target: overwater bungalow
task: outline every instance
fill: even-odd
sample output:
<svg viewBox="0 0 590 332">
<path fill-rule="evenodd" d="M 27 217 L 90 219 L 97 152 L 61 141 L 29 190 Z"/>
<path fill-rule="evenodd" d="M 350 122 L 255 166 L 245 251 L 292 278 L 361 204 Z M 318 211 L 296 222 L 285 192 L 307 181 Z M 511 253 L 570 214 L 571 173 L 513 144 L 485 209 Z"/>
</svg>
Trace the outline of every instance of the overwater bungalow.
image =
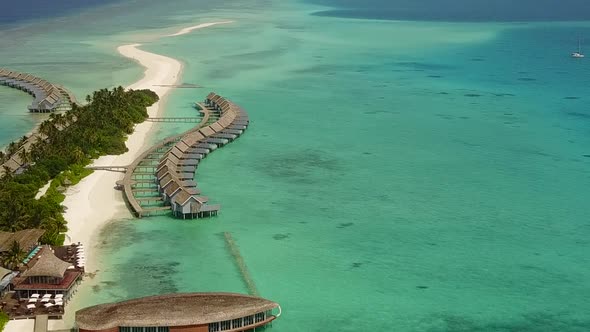
<svg viewBox="0 0 590 332">
<path fill-rule="evenodd" d="M 171 201 L 173 214 L 177 217 L 185 219 L 188 218 L 199 218 L 212 216 L 217 214 L 218 210 L 220 209 L 220 205 L 207 205 L 208 198 L 204 196 L 199 196 L 192 194 L 184 189 L 182 189 L 172 197 Z"/>
<path fill-rule="evenodd" d="M 184 294 L 172 294 L 153 296 L 113 303 L 96 305 L 77 311 L 75 317 L 75 323 L 79 332 L 216 332 L 221 331 L 234 332 L 262 330 L 281 315 L 281 308 L 278 303 L 258 297 L 232 293 L 188 293 Z"/>
</svg>

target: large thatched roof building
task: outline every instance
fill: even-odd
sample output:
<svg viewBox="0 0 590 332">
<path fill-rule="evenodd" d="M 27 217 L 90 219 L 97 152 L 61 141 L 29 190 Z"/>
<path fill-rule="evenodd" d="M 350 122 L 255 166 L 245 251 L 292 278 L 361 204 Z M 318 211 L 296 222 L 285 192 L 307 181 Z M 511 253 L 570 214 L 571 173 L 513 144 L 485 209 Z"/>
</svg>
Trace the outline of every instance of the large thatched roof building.
<svg viewBox="0 0 590 332">
<path fill-rule="evenodd" d="M 26 266 L 26 269 L 17 277 L 13 279 L 14 289 L 20 299 L 26 299 L 30 298 L 32 294 L 53 294 L 51 295 L 61 294 L 66 301 L 70 298 L 77 284 L 81 281 L 82 273 L 76 269 L 71 263 L 62 260 L 56 256 L 50 246 L 44 245 L 41 249 L 31 260 Z"/>
<path fill-rule="evenodd" d="M 146 331 L 185 332 L 245 331 L 266 325 L 276 319 L 280 314 L 280 307 L 277 303 L 261 298 L 247 295 L 231 293 L 188 293 L 184 294 L 172 294 L 146 297 L 116 303 L 99 305 L 80 310 L 76 314 L 76 323 L 80 332 L 130 332 L 140 330 Z"/>
</svg>

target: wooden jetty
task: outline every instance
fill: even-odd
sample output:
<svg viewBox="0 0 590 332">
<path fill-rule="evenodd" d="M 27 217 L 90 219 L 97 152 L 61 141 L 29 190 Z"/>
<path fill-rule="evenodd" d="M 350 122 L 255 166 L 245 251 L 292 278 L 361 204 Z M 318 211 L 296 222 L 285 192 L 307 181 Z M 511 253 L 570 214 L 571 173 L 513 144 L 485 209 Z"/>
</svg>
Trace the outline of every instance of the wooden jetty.
<svg viewBox="0 0 590 332">
<path fill-rule="evenodd" d="M 201 121 L 193 128 L 181 134 L 166 138 L 143 153 L 131 164 L 127 167 L 124 179 L 117 184 L 122 188 L 127 201 L 134 214 L 139 218 L 168 211 L 178 218 L 199 218 L 217 215 L 221 205 L 215 204 L 209 204 L 209 198 L 201 196 L 196 184 L 193 180 L 200 160 L 216 149 L 233 141 L 243 133 L 249 123 L 248 115 L 241 107 L 214 93 L 210 93 L 203 103 L 196 103 L 203 115 Z M 153 195 L 159 195 L 160 199 L 156 199 Z"/>
<path fill-rule="evenodd" d="M 191 123 L 197 123 L 201 122 L 201 118 L 199 117 L 153 117 L 146 119 L 146 121 L 155 122 L 172 122 Z"/>
</svg>

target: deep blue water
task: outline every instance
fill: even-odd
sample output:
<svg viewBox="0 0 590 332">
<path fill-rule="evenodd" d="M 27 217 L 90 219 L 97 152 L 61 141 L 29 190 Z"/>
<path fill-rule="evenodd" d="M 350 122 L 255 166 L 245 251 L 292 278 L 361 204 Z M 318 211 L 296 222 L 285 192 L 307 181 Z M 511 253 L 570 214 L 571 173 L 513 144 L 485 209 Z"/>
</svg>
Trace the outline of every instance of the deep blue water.
<svg viewBox="0 0 590 332">
<path fill-rule="evenodd" d="M 9 0 L 0 0 L 0 25 L 8 24 L 12 24 L 17 22 L 64 15 L 84 8 L 122 1 L 120 0 L 21 0 L 17 1 Z"/>
<path fill-rule="evenodd" d="M 484 21 L 574 21 L 590 19 L 590 1 L 584 0 L 453 0 L 308 0 L 314 3 L 334 7 L 334 9 L 317 12 L 315 15 L 353 18 L 397 20 L 456 21 L 471 22 Z"/>
</svg>

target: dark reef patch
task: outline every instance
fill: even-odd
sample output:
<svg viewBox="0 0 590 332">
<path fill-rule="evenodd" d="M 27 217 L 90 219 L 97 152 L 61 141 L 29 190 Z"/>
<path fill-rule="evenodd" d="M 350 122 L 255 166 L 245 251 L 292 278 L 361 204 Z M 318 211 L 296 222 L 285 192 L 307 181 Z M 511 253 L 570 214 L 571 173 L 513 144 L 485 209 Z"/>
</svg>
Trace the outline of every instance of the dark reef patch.
<svg viewBox="0 0 590 332">
<path fill-rule="evenodd" d="M 260 167 L 256 167 L 256 169 L 275 179 L 285 181 L 299 185 L 317 185 L 317 183 L 328 181 L 337 176 L 343 171 L 343 167 L 339 160 L 331 157 L 329 152 L 317 150 L 307 150 L 303 149 L 299 150 L 294 149 L 287 151 L 282 151 L 270 156 L 260 163 Z"/>
<path fill-rule="evenodd" d="M 440 70 L 446 70 L 453 69 L 457 68 L 455 66 L 440 64 L 431 63 L 423 62 L 395 62 L 394 65 L 413 69 L 422 71 L 425 70 L 433 70 L 431 71 Z"/>
<path fill-rule="evenodd" d="M 422 289 L 422 290 L 430 288 L 428 286 L 420 285 L 419 285 L 415 287 L 418 289 Z"/>
<path fill-rule="evenodd" d="M 497 97 L 510 97 L 515 96 L 515 94 L 509 93 L 494 93 L 493 95 Z"/>
<path fill-rule="evenodd" d="M 536 79 L 534 78 L 526 77 L 522 77 L 517 79 L 520 81 L 522 81 L 529 82 L 536 81 Z"/>
<path fill-rule="evenodd" d="M 290 233 L 286 233 L 288 234 L 277 234 L 273 235 L 273 239 L 276 240 L 284 240 L 289 238 L 290 237 Z"/>
<path fill-rule="evenodd" d="M 352 268 L 359 268 L 364 264 L 361 262 L 356 262 L 352 263 Z"/>
<path fill-rule="evenodd" d="M 421 326 L 429 326 L 423 331 L 450 332 L 547 332 L 560 331 L 577 332 L 590 331 L 590 320 L 577 317 L 571 315 L 566 312 L 557 312 L 553 313 L 543 312 L 535 312 L 521 315 L 517 318 L 498 318 L 497 320 L 481 319 L 476 319 L 468 317 L 444 313 L 431 315 L 417 323 Z"/>
<path fill-rule="evenodd" d="M 336 227 L 341 229 L 343 228 L 346 228 L 354 225 L 354 223 L 352 222 L 349 222 L 345 223 L 341 223 Z"/>
<path fill-rule="evenodd" d="M 444 76 L 438 75 L 429 75 L 426 77 L 433 78 L 441 78 Z"/>
<path fill-rule="evenodd" d="M 582 97 L 572 96 L 566 96 L 568 97 L 564 97 L 563 99 L 570 100 L 576 100 L 581 98 Z"/>
<path fill-rule="evenodd" d="M 475 98 L 483 96 L 481 94 L 473 93 L 468 93 L 463 95 L 466 97 Z"/>
<path fill-rule="evenodd" d="M 582 113 L 583 112 L 572 111 L 568 111 L 570 112 L 566 112 L 566 114 L 575 117 L 585 119 L 590 119 L 590 114 Z"/>
<path fill-rule="evenodd" d="M 583 157 L 588 158 L 590 158 L 590 154 L 584 154 Z"/>
</svg>

